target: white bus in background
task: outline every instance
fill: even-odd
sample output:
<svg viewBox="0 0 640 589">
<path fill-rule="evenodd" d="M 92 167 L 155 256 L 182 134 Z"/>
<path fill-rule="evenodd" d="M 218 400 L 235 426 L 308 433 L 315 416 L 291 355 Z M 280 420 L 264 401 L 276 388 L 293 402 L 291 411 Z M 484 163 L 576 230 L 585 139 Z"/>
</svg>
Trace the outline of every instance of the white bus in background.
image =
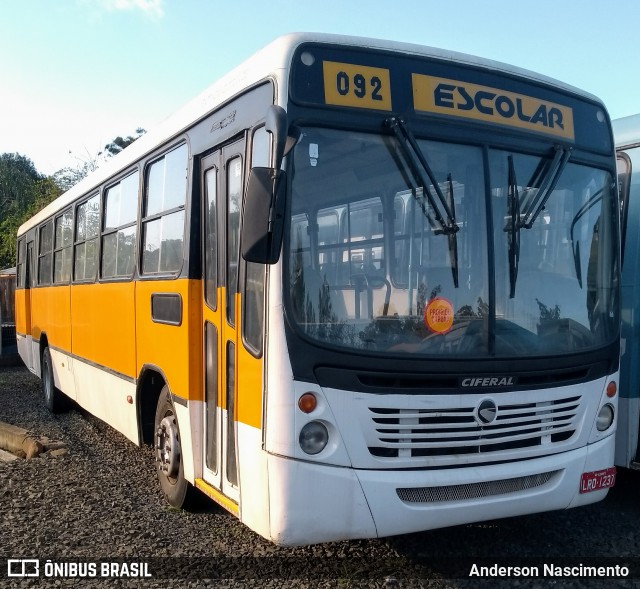
<svg viewBox="0 0 640 589">
<path fill-rule="evenodd" d="M 620 391 L 616 454 L 616 464 L 625 467 L 640 468 L 640 374 L 639 370 L 640 348 L 639 320 L 640 304 L 640 242 L 635 222 L 640 216 L 640 114 L 614 120 L 613 125 L 617 151 L 618 181 L 621 209 L 622 277 L 621 275 L 622 331 L 623 352 L 621 358 Z"/>
</svg>

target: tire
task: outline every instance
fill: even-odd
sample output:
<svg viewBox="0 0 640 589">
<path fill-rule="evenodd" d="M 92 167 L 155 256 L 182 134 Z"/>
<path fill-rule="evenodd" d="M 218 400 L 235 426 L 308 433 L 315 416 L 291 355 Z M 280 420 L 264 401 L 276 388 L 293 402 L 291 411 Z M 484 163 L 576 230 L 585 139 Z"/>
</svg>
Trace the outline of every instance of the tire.
<svg viewBox="0 0 640 589">
<path fill-rule="evenodd" d="M 196 505 L 199 493 L 185 478 L 184 474 L 178 422 L 173 403 L 167 386 L 165 385 L 162 390 L 159 397 L 155 416 L 154 431 L 154 444 L 158 478 L 163 492 L 169 504 L 174 507 L 187 509 Z"/>
<path fill-rule="evenodd" d="M 53 371 L 51 354 L 48 346 L 43 350 L 41 371 L 42 379 L 42 386 L 44 397 L 44 404 L 50 412 L 55 414 L 61 412 L 66 408 L 65 397 L 61 391 L 55 387 L 55 383 Z"/>
</svg>

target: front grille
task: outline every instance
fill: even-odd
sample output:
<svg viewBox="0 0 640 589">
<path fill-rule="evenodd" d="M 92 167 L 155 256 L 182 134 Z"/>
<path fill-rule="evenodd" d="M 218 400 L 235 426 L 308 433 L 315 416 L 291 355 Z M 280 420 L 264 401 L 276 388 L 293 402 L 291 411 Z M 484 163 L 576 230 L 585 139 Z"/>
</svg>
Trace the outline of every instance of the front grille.
<svg viewBox="0 0 640 589">
<path fill-rule="evenodd" d="M 397 488 L 397 495 L 403 502 L 412 503 L 431 503 L 461 501 L 509 494 L 542 486 L 548 482 L 555 476 L 559 474 L 562 470 L 557 470 L 545 473 L 501 480 L 467 484 L 435 487 L 405 488 Z"/>
<path fill-rule="evenodd" d="M 476 405 L 454 408 L 405 409 L 369 407 L 370 417 L 373 423 L 375 440 L 370 441 L 369 450 L 372 455 L 379 457 L 436 457 L 468 454 L 493 453 L 557 443 L 570 439 L 576 431 L 579 419 L 580 395 L 534 403 L 510 403 L 498 404 L 496 420 L 489 424 L 480 424 L 475 417 Z"/>
</svg>

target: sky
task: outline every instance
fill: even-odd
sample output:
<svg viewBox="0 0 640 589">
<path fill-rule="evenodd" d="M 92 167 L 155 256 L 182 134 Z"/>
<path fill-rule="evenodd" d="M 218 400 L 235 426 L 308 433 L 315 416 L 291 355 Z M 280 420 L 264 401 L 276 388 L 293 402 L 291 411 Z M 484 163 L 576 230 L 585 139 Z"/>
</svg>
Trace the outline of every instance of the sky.
<svg viewBox="0 0 640 589">
<path fill-rule="evenodd" d="M 132 135 L 139 126 L 149 130 L 251 54 L 284 33 L 306 31 L 347 34 L 409 42 L 463 52 L 503 62 L 550 76 L 592 93 L 604 101 L 612 119 L 640 112 L 640 0 L 427 0 L 183 0 L 0 0 L 0 153 L 18 153 L 31 159 L 39 173 L 50 175 L 67 166 L 75 167 L 94 158 L 114 137 Z"/>
</svg>

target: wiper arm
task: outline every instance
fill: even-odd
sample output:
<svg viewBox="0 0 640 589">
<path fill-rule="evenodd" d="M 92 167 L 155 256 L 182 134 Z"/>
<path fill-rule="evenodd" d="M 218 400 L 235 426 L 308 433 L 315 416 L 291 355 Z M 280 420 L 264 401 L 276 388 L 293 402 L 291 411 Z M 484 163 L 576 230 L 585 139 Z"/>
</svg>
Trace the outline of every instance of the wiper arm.
<svg viewBox="0 0 640 589">
<path fill-rule="evenodd" d="M 510 289 L 510 298 L 514 298 L 518 271 L 520 248 L 520 199 L 518 191 L 515 169 L 512 156 L 508 156 L 508 193 L 510 218 L 504 230 L 509 232 L 508 246 Z"/>
<path fill-rule="evenodd" d="M 423 192 L 432 208 L 437 222 L 439 231 L 446 234 L 455 233 L 459 230 L 453 212 L 441 190 L 437 181 L 427 161 L 419 147 L 415 138 L 407 127 L 403 119 L 396 117 L 391 117 L 384 122 L 391 128 L 403 151 L 403 155 L 411 165 L 412 171 L 422 186 Z M 431 184 L 438 198 L 439 206 L 429 188 L 429 184 Z M 444 209 L 447 220 L 442 215 L 440 208 Z"/>
<path fill-rule="evenodd" d="M 451 173 L 447 176 L 448 186 L 448 204 L 456 230 L 452 232 L 447 233 L 448 243 L 454 287 L 458 288 L 458 258 L 457 237 L 456 232 L 459 228 L 455 222 L 455 206 L 453 184 Z"/>
<path fill-rule="evenodd" d="M 538 188 L 534 197 L 529 201 L 527 193 L 521 203 L 513 158 L 513 156 L 508 156 L 508 191 L 510 218 L 505 228 L 509 233 L 508 245 L 510 288 L 510 298 L 514 298 L 518 271 L 520 248 L 520 228 L 530 229 L 544 208 L 558 181 L 569 159 L 571 150 L 563 147 L 556 147 L 556 152 L 553 159 L 547 167 L 542 160 L 527 185 L 532 188 Z M 579 255 L 575 266 L 578 273 Z M 574 260 L 576 260 L 576 255 L 574 250 Z M 525 211 L 520 213 L 522 207 Z"/>
<path fill-rule="evenodd" d="M 459 229 L 455 217 L 455 209 L 452 177 L 448 174 L 448 198 L 445 197 L 441 190 L 433 172 L 413 135 L 407 127 L 405 121 L 398 117 L 391 117 L 384 122 L 392 129 L 405 158 L 409 164 L 417 182 L 422 185 L 423 198 L 426 198 L 432 209 L 435 217 L 435 224 L 420 200 L 419 202 L 425 215 L 433 227 L 436 234 L 443 234 L 448 235 L 449 249 L 454 286 L 458 287 L 458 275 L 457 234 Z M 437 197 L 437 202 L 429 187 L 430 183 Z M 418 190 L 414 187 L 413 193 L 418 199 Z M 442 207 L 446 220 L 441 211 Z"/>
<path fill-rule="evenodd" d="M 520 227 L 530 229 L 541 212 L 554 189 L 570 157 L 571 149 L 562 147 L 556 147 L 556 153 L 548 168 L 544 175 L 540 168 L 535 172 L 529 186 L 533 186 L 539 182 L 541 183 L 535 196 L 525 209 L 522 217 L 519 222 Z"/>
<path fill-rule="evenodd" d="M 572 244 L 572 249 L 577 279 L 581 288 L 582 288 L 582 274 L 581 267 L 580 244 L 579 240 L 574 240 L 574 230 L 577 223 L 592 207 L 602 200 L 603 196 L 603 190 L 601 189 L 592 195 L 589 199 L 577 212 L 572 222 L 570 230 L 570 236 Z"/>
</svg>

